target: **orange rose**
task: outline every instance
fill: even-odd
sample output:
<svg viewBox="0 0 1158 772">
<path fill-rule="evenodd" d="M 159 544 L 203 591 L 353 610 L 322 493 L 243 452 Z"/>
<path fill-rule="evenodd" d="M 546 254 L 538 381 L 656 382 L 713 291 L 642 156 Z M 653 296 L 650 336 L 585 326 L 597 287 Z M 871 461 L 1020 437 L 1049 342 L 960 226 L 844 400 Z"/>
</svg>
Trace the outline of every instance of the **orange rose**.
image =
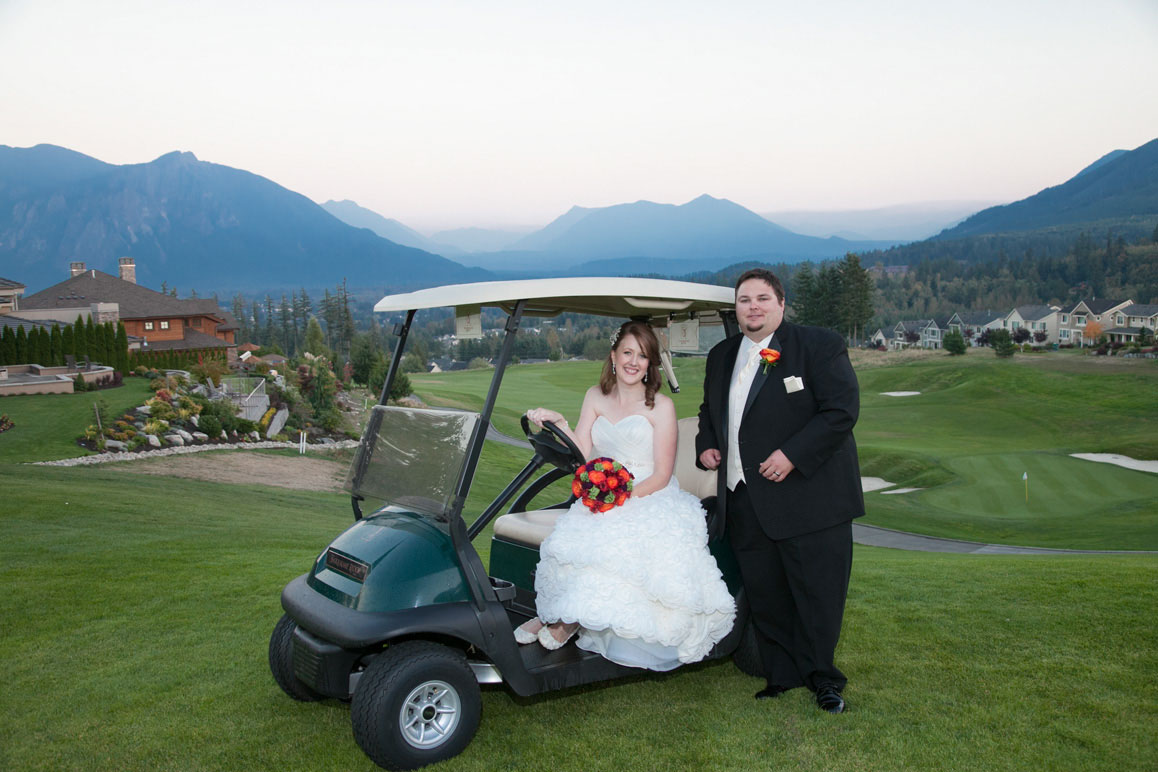
<svg viewBox="0 0 1158 772">
<path fill-rule="evenodd" d="M 593 484 L 598 486 L 602 484 L 606 479 L 606 475 L 601 471 L 592 471 L 589 475 L 589 479 Z"/>
</svg>

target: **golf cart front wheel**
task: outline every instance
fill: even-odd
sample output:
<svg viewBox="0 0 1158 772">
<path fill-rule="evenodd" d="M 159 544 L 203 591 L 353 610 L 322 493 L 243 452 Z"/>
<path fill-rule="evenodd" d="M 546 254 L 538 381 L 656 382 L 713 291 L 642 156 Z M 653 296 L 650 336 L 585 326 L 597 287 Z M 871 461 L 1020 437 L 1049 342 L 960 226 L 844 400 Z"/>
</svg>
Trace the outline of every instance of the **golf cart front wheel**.
<svg viewBox="0 0 1158 772">
<path fill-rule="evenodd" d="M 351 709 L 354 737 L 362 749 L 377 765 L 394 770 L 408 770 L 451 758 L 466 748 L 477 730 L 481 713 L 481 693 L 473 673 L 464 656 L 452 648 L 426 641 L 410 641 L 390 646 L 368 666 L 354 694 Z"/>
<path fill-rule="evenodd" d="M 297 677 L 293 669 L 293 636 L 296 626 L 294 620 L 287 615 L 283 615 L 272 632 L 269 647 L 269 662 L 272 675 L 283 691 L 295 700 L 304 701 L 315 701 L 323 699 L 322 695 L 311 688 Z"/>
</svg>

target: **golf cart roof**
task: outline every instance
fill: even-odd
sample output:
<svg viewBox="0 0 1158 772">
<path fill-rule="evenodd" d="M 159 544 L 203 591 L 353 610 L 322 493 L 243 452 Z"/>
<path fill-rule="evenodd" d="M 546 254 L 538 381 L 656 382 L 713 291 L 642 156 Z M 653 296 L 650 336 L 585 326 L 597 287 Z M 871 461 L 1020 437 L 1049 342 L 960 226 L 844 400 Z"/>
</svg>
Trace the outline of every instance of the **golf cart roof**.
<svg viewBox="0 0 1158 772">
<path fill-rule="evenodd" d="M 528 316 L 552 316 L 567 312 L 627 318 L 638 317 L 665 317 L 670 314 L 709 313 L 734 307 L 734 291 L 729 287 L 659 279 L 612 277 L 572 277 L 486 282 L 439 286 L 407 293 L 385 296 L 373 306 L 375 312 L 394 312 L 453 306 L 499 307 L 510 314 L 518 300 L 528 300 L 525 312 Z"/>
</svg>

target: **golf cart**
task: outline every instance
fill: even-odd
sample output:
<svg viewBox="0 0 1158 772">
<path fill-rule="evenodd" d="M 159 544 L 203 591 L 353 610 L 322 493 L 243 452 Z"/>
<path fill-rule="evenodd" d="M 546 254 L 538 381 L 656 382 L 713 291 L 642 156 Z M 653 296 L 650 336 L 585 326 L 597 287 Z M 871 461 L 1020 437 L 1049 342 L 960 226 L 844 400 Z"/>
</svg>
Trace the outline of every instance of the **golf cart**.
<svg viewBox="0 0 1158 772">
<path fill-rule="evenodd" d="M 406 313 L 379 402 L 373 409 L 346 481 L 356 522 L 320 553 L 310 571 L 288 583 L 281 596 L 284 614 L 273 630 L 269 647 L 270 668 L 277 683 L 292 698 L 305 701 L 332 698 L 350 701 L 354 738 L 373 762 L 390 769 L 411 769 L 458 755 L 474 737 L 481 714 L 480 684 L 504 683 L 520 697 L 645 673 L 568 645 L 557 651 L 516 644 L 512 630 L 535 615 L 534 575 L 541 543 L 570 501 L 540 507 L 535 498 L 546 498 L 586 460 L 570 439 L 548 422 L 540 432 L 521 419 L 532 458 L 490 505 L 468 523 L 464 509 L 517 333 L 525 319 L 569 312 L 648 321 L 661 339 L 663 369 L 672 391 L 679 391 L 671 360 L 671 348 L 700 348 L 698 332 L 737 333 L 731 288 L 664 280 L 580 278 L 493 282 L 440 287 L 382 298 L 374 311 Z M 460 333 L 478 334 L 480 307 L 498 307 L 508 314 L 504 336 L 482 411 L 389 406 L 386 399 L 401 363 L 410 327 L 418 310 L 455 306 Z M 736 564 L 724 538 L 716 536 L 709 546 L 738 605 L 733 631 L 715 647 L 708 658 L 732 656 L 742 671 L 755 675 L 760 667 Z M 682 487 L 713 505 L 716 474 L 695 468 L 696 418 L 681 420 L 675 474 Z M 472 544 L 491 527 L 489 571 Z M 362 511 L 368 499 L 377 507 L 370 515 Z"/>
</svg>

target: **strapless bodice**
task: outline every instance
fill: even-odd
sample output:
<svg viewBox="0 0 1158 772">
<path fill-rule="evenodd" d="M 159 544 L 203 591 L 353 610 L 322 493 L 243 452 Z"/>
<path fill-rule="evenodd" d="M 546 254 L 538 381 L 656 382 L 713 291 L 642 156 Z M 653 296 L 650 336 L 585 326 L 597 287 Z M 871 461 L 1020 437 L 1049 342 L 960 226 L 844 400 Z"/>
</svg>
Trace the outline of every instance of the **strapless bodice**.
<svg viewBox="0 0 1158 772">
<path fill-rule="evenodd" d="M 620 462 L 634 475 L 636 484 L 651 476 L 654 472 L 653 427 L 646 417 L 635 413 L 614 423 L 603 416 L 596 417 L 591 432 L 593 446 L 592 457 L 608 457 Z"/>
</svg>

